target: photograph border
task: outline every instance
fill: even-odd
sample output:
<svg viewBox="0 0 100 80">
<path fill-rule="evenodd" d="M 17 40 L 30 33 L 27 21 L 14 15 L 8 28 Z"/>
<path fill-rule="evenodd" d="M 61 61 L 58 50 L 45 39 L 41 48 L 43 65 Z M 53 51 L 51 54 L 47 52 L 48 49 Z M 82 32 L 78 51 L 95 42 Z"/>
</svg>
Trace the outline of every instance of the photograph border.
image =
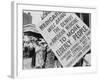
<svg viewBox="0 0 100 80">
<path fill-rule="evenodd" d="M 93 39 L 92 39 L 95 33 L 96 19 L 96 8 L 92 8 L 80 7 L 62 6 L 50 5 L 45 5 L 33 4 L 29 4 L 21 3 L 13 2 L 12 5 L 13 9 L 12 7 L 12 52 L 11 56 L 12 60 L 11 60 L 12 65 L 11 70 L 11 76 L 15 78 L 18 77 L 35 77 L 44 76 L 48 75 L 46 76 L 57 75 L 63 75 L 75 73 L 85 73 L 96 72 L 96 53 L 94 49 L 95 45 L 93 43 L 91 47 L 92 52 L 91 57 L 92 63 L 91 67 L 78 67 L 72 68 L 74 67 L 69 68 L 65 68 L 51 69 L 39 69 L 23 70 L 22 67 L 22 54 L 20 53 L 24 53 L 22 51 L 22 39 L 23 35 L 22 30 L 23 26 L 22 25 L 23 20 L 22 17 L 22 13 L 20 13 L 24 10 L 22 9 L 33 10 L 41 10 L 60 11 L 67 12 L 65 11 L 72 12 L 91 13 L 91 35 L 92 33 L 91 40 L 91 44 L 93 41 Z"/>
</svg>

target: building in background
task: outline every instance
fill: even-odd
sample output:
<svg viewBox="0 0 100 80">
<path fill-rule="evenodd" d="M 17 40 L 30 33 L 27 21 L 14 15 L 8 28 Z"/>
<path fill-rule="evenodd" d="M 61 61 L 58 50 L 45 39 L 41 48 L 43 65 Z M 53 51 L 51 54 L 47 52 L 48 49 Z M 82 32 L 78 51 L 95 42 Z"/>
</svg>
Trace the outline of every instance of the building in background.
<svg viewBox="0 0 100 80">
<path fill-rule="evenodd" d="M 23 25 L 30 24 L 32 24 L 32 17 L 29 11 L 28 13 L 23 12 Z"/>
</svg>

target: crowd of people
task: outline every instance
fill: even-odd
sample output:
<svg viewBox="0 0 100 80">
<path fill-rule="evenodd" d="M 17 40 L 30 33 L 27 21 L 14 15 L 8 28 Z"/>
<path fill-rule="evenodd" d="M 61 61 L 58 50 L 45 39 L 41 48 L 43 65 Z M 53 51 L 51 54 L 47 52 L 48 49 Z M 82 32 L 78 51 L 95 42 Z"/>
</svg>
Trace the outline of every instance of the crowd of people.
<svg viewBox="0 0 100 80">
<path fill-rule="evenodd" d="M 53 52 L 48 46 L 46 42 L 43 38 L 37 38 L 33 36 L 24 35 L 24 37 L 23 41 L 24 39 L 23 43 L 24 41 L 23 46 L 23 58 L 28 58 L 28 57 L 32 58 L 31 63 L 31 67 L 34 68 L 52 68 L 57 67 L 55 68 L 61 67 L 62 67 L 62 66 L 56 57 Z"/>
</svg>

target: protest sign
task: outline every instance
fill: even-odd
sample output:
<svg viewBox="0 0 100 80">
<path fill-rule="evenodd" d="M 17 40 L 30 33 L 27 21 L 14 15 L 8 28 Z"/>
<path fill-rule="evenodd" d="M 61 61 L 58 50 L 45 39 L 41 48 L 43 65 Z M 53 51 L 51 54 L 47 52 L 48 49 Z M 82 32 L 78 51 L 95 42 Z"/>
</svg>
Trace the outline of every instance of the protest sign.
<svg viewBox="0 0 100 80">
<path fill-rule="evenodd" d="M 53 51 L 55 55 L 58 59 L 64 68 L 65 67 L 71 67 L 77 63 L 87 52 L 88 51 L 90 50 L 90 30 L 88 26 L 74 13 L 58 12 L 52 12 L 48 14 L 40 23 L 37 27 L 37 28 L 44 38 L 48 44 L 49 46 Z"/>
</svg>

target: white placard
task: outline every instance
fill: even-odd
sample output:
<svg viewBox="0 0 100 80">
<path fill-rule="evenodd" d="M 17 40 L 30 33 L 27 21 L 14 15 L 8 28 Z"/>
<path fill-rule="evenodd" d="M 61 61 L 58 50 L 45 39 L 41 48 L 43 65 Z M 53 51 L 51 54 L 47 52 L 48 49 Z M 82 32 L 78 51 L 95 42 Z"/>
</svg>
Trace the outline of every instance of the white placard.
<svg viewBox="0 0 100 80">
<path fill-rule="evenodd" d="M 85 55 L 90 48 L 90 30 L 88 26 L 83 22 L 82 21 L 75 13 L 71 13 L 59 12 L 51 12 L 47 17 L 43 19 L 37 27 L 39 30 L 39 31 L 47 42 L 50 47 L 53 51 L 58 59 L 64 68 L 65 67 L 70 67 L 76 64 L 77 61 Z"/>
</svg>

